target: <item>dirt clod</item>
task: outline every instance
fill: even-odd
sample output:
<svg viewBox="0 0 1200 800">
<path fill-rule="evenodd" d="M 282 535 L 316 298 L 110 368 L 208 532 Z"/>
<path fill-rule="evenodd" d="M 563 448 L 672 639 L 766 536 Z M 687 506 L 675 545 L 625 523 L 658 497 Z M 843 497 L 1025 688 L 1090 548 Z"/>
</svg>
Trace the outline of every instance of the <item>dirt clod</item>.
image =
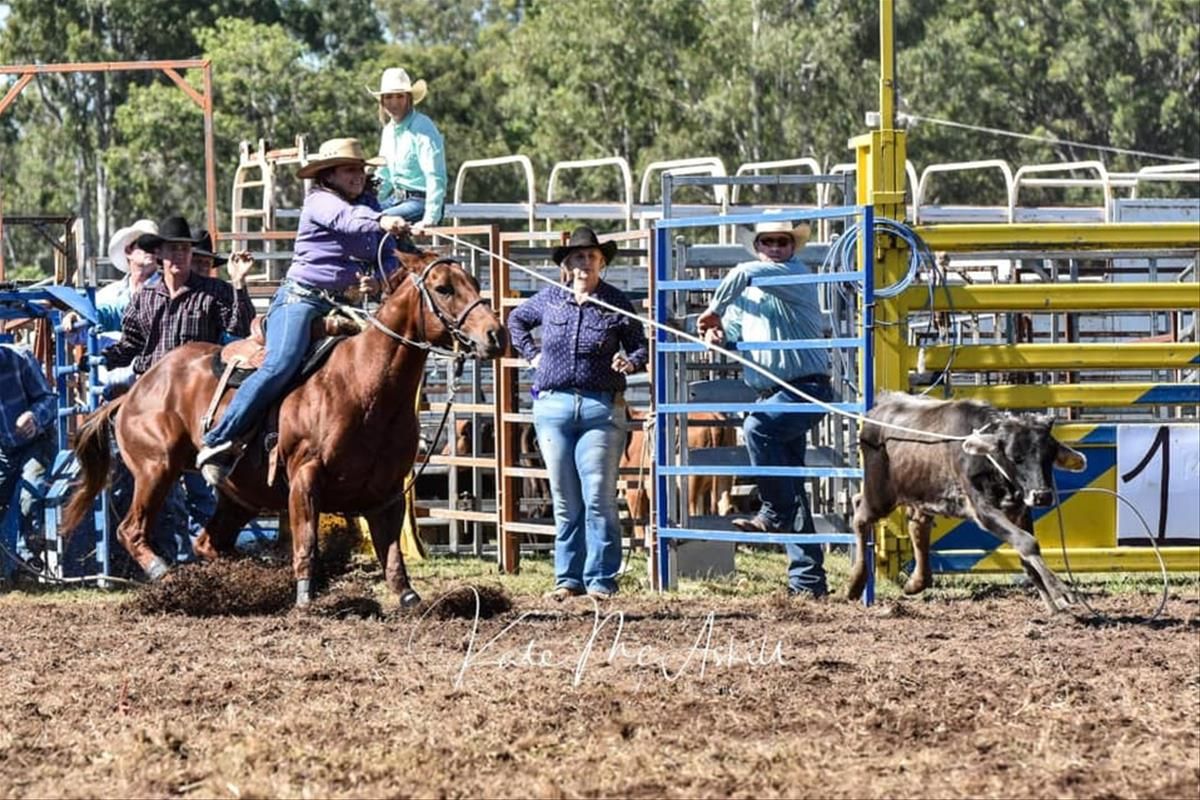
<svg viewBox="0 0 1200 800">
<path fill-rule="evenodd" d="M 459 587 L 422 602 L 416 612 L 421 613 L 428 611 L 428 615 L 437 619 L 465 619 L 474 618 L 478 612 L 479 619 L 488 619 L 497 615 L 506 613 L 513 608 L 512 598 L 499 586 L 485 584 Z"/>
</svg>

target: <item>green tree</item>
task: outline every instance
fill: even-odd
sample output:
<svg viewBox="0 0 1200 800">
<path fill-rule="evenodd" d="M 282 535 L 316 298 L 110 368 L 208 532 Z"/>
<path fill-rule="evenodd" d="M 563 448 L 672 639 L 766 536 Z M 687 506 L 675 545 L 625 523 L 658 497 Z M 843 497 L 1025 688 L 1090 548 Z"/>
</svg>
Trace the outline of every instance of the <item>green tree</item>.
<svg viewBox="0 0 1200 800">
<path fill-rule="evenodd" d="M 85 236 L 89 252 L 95 252 L 113 227 L 110 180 L 103 155 L 114 143 L 115 116 L 134 86 L 148 86 L 156 80 L 154 72 L 100 72 L 39 76 L 10 111 L 16 136 L 3 153 L 8 205 L 32 211 L 73 212 L 86 221 Z M 17 0 L 9 4 L 9 15 L 0 34 L 0 60 L 10 63 L 98 62 L 189 58 L 199 52 L 194 32 L 229 12 L 278 20 L 278 8 L 273 0 L 220 0 L 205 4 L 174 3 L 163 0 L 114 0 L 100 4 L 91 0 L 64 0 L 52 3 Z"/>
<path fill-rule="evenodd" d="M 373 124 L 363 71 L 349 72 L 332 65 L 318 66 L 306 58 L 308 51 L 281 25 L 267 25 L 227 17 L 213 27 L 196 32 L 205 56 L 222 67 L 214 72 L 214 121 L 219 210 L 227 209 L 240 142 L 265 139 L 270 147 L 290 146 L 297 135 L 305 136 L 312 150 L 323 139 L 338 136 L 366 136 Z M 109 171 L 125 176 L 119 203 L 122 218 L 162 215 L 166 210 L 177 210 L 193 220 L 203 220 L 205 198 L 202 114 L 197 106 L 173 86 L 160 84 L 135 89 L 117 114 L 118 143 L 107 149 L 105 160 Z M 219 213 L 222 228 L 227 229 L 228 218 Z M 346 101 L 359 96 L 358 103 Z M 289 198 L 298 205 L 300 197 Z"/>
<path fill-rule="evenodd" d="M 1184 0 L 1156 0 L 1144 3 L 1080 0 L 1046 3 L 1035 0 L 968 0 L 949 7 L 935 7 L 923 27 L 923 37 L 900 53 L 900 88 L 905 107 L 915 114 L 1063 140 L 1099 144 L 1182 157 L 1200 157 L 1200 119 L 1200 42 L 1194 4 Z M 910 133 L 909 156 L 919 163 L 1000 157 L 1014 164 L 1098 159 L 1113 169 L 1132 169 L 1146 160 L 1072 146 L 996 136 L 920 122 Z M 973 175 L 939 181 L 940 200 L 964 201 L 978 196 L 983 178 Z"/>
</svg>

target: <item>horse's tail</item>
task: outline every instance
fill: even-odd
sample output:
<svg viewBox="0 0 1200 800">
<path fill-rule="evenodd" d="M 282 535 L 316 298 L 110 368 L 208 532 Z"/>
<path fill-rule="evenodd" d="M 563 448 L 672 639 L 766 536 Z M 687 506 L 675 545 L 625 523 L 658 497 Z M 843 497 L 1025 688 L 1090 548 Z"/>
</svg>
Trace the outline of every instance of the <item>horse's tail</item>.
<svg viewBox="0 0 1200 800">
<path fill-rule="evenodd" d="M 111 458 L 111 419 L 119 410 L 125 399 L 123 395 L 90 415 L 82 424 L 77 434 L 74 452 L 80 465 L 80 476 L 65 512 L 60 528 L 69 537 L 91 508 L 94 499 L 107 483 Z"/>
</svg>

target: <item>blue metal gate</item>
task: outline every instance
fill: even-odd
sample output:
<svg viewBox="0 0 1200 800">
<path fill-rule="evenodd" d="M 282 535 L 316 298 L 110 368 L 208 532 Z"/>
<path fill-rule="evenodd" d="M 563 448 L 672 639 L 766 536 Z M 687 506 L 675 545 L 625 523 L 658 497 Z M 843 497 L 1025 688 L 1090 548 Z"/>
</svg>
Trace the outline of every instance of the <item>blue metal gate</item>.
<svg viewBox="0 0 1200 800">
<path fill-rule="evenodd" d="M 724 541 L 738 543 L 855 544 L 853 532 L 797 533 L 757 533 L 693 527 L 674 487 L 675 478 L 696 475 L 747 477 L 768 476 L 862 480 L 862 469 L 857 466 L 768 467 L 688 464 L 686 440 L 677 454 L 671 445 L 690 412 L 737 414 L 753 411 L 810 413 L 834 410 L 859 416 L 867 410 L 874 393 L 872 382 L 872 343 L 874 220 L 871 206 L 844 206 L 786 214 L 789 221 L 845 219 L 846 225 L 857 224 L 861 233 L 860 270 L 767 278 L 758 285 L 852 284 L 862 297 L 858 328 L 852 336 L 766 343 L 737 343 L 736 351 L 771 349 L 828 349 L 855 352 L 858 357 L 858 385 L 846 384 L 854 394 L 853 400 L 822 405 L 810 403 L 718 402 L 689 402 L 686 370 L 681 367 L 686 356 L 705 350 L 701 343 L 678 341 L 662 327 L 656 328 L 655 373 L 656 482 L 653 512 L 657 527 L 658 586 L 668 588 L 673 545 L 683 540 Z M 655 238 L 655 283 L 653 290 L 655 320 L 662 326 L 669 326 L 681 292 L 712 290 L 721 282 L 715 278 L 689 278 L 672 254 L 671 237 L 673 232 L 781 219 L 778 214 L 752 213 L 659 220 Z M 869 541 L 865 558 L 870 573 L 864 601 L 874 602 L 874 543 Z"/>
</svg>

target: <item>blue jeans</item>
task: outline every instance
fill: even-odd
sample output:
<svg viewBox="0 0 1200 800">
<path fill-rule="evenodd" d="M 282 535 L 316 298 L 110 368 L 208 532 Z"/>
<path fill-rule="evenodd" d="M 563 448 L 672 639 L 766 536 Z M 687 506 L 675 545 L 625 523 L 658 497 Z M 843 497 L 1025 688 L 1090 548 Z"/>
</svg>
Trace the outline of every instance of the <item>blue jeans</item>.
<svg viewBox="0 0 1200 800">
<path fill-rule="evenodd" d="M 425 207 L 425 197 L 410 197 L 396 204 L 382 210 L 383 215 L 392 216 L 399 216 L 411 223 L 415 223 L 421 221 L 424 215 Z"/>
<path fill-rule="evenodd" d="M 219 423 L 203 437 L 204 444 L 210 446 L 225 441 L 239 439 L 249 433 L 260 420 L 271 404 L 280 399 L 300 368 L 309 345 L 313 320 L 326 314 L 332 308 L 326 300 L 286 280 L 275 293 L 266 318 L 266 355 L 264 363 L 238 389 Z"/>
<path fill-rule="evenodd" d="M 32 553 L 26 545 L 27 535 L 41 531 L 40 501 L 44 496 L 46 488 L 44 477 L 54 456 L 55 444 L 53 431 L 46 431 L 8 453 L 0 449 L 0 522 L 12 522 L 11 529 L 0 530 L 5 544 L 9 549 L 27 559 Z M 4 555 L 0 553 L 0 575 L 6 574 L 8 567 Z M 17 508 L 10 507 L 15 499 Z"/>
<path fill-rule="evenodd" d="M 627 428 L 627 415 L 623 397 L 609 392 L 548 391 L 540 393 L 534 404 L 534 422 L 540 447 L 549 475 L 555 523 L 555 586 L 579 590 L 594 590 L 615 593 L 621 561 L 620 529 L 617 507 L 617 474 Z"/>
<path fill-rule="evenodd" d="M 179 481 L 172 488 L 167 498 L 163 513 L 178 529 L 174 534 L 178 543 L 178 552 L 176 560 L 181 563 L 195 560 L 192 546 L 202 529 L 206 526 L 216 510 L 216 498 L 214 489 L 207 484 L 202 475 L 196 472 L 184 472 Z M 186 537 L 181 536 L 184 521 L 186 521 Z"/>
<path fill-rule="evenodd" d="M 751 464 L 757 466 L 804 466 L 808 432 L 825 414 L 752 412 L 748 415 L 742 427 Z M 773 527 L 786 532 L 813 533 L 815 529 L 803 477 L 764 477 L 756 479 L 762 504 L 758 515 Z M 822 595 L 828 592 L 823 564 L 823 551 L 819 545 L 789 545 L 785 546 L 789 558 L 788 581 L 790 589 Z M 832 390 L 828 382 L 812 383 L 796 383 L 797 388 L 826 403 L 832 400 Z M 775 403 L 799 403 L 807 401 L 783 389 L 759 401 Z"/>
</svg>

